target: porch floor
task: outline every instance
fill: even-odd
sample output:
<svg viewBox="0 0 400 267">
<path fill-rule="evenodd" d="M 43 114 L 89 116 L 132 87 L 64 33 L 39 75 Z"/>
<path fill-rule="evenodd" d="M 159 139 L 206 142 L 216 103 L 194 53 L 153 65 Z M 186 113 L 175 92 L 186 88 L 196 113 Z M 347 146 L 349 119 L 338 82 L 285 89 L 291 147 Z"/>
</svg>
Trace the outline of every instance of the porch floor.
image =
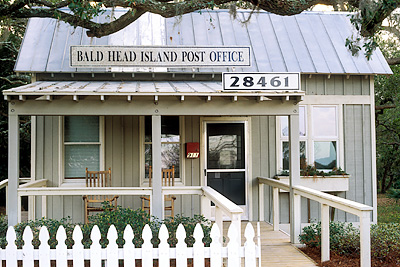
<svg viewBox="0 0 400 267">
<path fill-rule="evenodd" d="M 291 244 L 289 236 L 284 233 L 280 231 L 273 231 L 273 227 L 265 222 L 260 222 L 261 240 L 262 258 L 262 262 L 261 266 L 266 266 L 270 267 L 277 266 L 293 266 L 300 267 L 317 266 L 313 260 L 312 260 L 304 254 L 297 248 Z M 242 221 L 242 244 L 245 242 L 243 235 L 247 222 Z M 224 222 L 224 233 L 228 228 L 231 222 Z M 256 232 L 257 222 L 251 222 Z"/>
</svg>

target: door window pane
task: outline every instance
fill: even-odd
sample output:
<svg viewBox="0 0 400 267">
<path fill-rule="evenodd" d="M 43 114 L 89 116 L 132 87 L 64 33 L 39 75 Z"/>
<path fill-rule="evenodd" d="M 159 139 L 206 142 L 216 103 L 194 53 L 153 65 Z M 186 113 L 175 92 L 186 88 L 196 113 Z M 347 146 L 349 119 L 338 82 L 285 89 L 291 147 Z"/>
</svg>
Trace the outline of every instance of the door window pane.
<svg viewBox="0 0 400 267">
<path fill-rule="evenodd" d="M 244 125 L 236 123 L 216 123 L 207 125 L 207 134 L 208 132 L 207 145 L 208 149 L 207 154 L 207 165 L 208 169 L 244 169 L 245 165 L 244 158 Z"/>
<path fill-rule="evenodd" d="M 245 176 L 245 172 L 207 172 L 207 185 L 211 187 L 226 197 L 233 202 L 238 205 L 245 205 Z"/>
<path fill-rule="evenodd" d="M 314 159 L 315 167 L 318 169 L 332 169 L 337 166 L 337 156 L 336 141 L 317 141 L 319 142 L 314 142 Z"/>
<path fill-rule="evenodd" d="M 314 136 L 317 137 L 333 137 L 337 136 L 337 127 L 336 108 L 334 107 L 313 107 L 313 124 Z"/>
<path fill-rule="evenodd" d="M 289 170 L 289 142 L 283 142 L 282 145 L 283 164 L 283 170 Z M 300 167 L 301 167 L 306 164 L 306 142 L 304 141 L 300 141 Z"/>
</svg>

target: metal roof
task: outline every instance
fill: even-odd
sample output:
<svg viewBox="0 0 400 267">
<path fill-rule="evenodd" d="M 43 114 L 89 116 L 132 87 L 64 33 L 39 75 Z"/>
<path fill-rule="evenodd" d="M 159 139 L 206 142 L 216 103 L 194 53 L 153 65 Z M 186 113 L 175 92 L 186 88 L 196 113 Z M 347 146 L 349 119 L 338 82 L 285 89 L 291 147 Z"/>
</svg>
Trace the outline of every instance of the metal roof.
<svg viewBox="0 0 400 267">
<path fill-rule="evenodd" d="M 222 97 L 259 97 L 263 100 L 268 100 L 270 97 L 274 98 L 279 97 L 287 100 L 291 97 L 300 97 L 305 95 L 304 91 L 296 90 L 275 92 L 265 91 L 234 91 L 228 92 L 222 90 L 222 82 L 210 81 L 118 81 L 39 81 L 34 83 L 2 91 L 7 101 L 12 96 L 17 97 L 21 100 L 25 100 L 26 97 L 38 100 L 51 100 L 51 97 L 72 96 L 75 101 L 80 96 L 125 96 L 129 100 L 133 96 L 152 96 L 156 97 L 161 96 L 200 96 L 211 97 L 215 96 Z"/>
<path fill-rule="evenodd" d="M 353 57 L 345 46 L 346 38 L 350 37 L 354 32 L 347 13 L 333 12 L 329 13 L 313 12 L 306 12 L 293 16 L 280 16 L 261 11 L 253 14 L 247 23 L 242 22 L 249 18 L 250 11 L 238 11 L 236 20 L 232 17 L 227 10 L 208 11 L 196 12 L 173 18 L 162 18 L 161 16 L 147 13 L 143 15 L 135 22 L 118 32 L 102 38 L 88 38 L 85 30 L 79 27 L 75 28 L 61 21 L 44 18 L 36 18 L 30 19 L 20 53 L 15 68 L 17 72 L 44 72 L 55 73 L 64 72 L 68 73 L 81 72 L 171 72 L 221 73 L 226 71 L 245 72 L 297 72 L 309 74 L 353 74 L 358 75 L 381 74 L 388 74 L 392 73 L 379 48 L 374 53 L 370 61 L 361 54 Z M 77 69 L 69 67 L 69 45 L 95 45 L 200 45 L 246 45 L 251 46 L 252 50 L 251 54 L 252 66 L 248 68 L 200 68 L 196 69 L 186 68 L 110 68 Z M 104 22 L 122 15 L 126 9 L 109 10 L 96 20 Z"/>
</svg>

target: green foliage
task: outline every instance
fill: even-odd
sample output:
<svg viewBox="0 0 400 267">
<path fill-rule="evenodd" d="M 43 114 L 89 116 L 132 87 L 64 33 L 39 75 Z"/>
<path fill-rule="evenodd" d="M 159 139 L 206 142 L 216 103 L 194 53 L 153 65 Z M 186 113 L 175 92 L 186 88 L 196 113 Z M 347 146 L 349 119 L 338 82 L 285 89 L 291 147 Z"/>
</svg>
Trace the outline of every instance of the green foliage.
<svg viewBox="0 0 400 267">
<path fill-rule="evenodd" d="M 400 223 L 388 223 L 386 224 L 375 224 L 371 226 L 371 256 L 374 257 L 384 259 L 389 256 L 397 259 L 398 265 L 400 262 Z"/>
<path fill-rule="evenodd" d="M 377 173 L 379 185 L 381 193 L 385 193 L 387 189 L 394 186 L 400 179 L 400 104 L 400 93 L 398 89 L 400 86 L 400 66 L 391 66 L 392 70 L 394 74 L 388 77 L 378 76 L 375 79 L 375 92 L 376 118 L 377 156 Z"/>
<path fill-rule="evenodd" d="M 346 172 L 339 167 L 340 168 L 334 168 L 330 171 L 329 172 L 325 172 L 321 170 L 318 170 L 315 166 L 309 165 L 305 165 L 307 166 L 303 166 L 300 170 L 300 175 L 303 176 L 320 176 L 325 177 L 325 176 L 344 175 L 348 175 Z M 281 176 L 289 176 L 289 171 L 284 170 L 278 175 Z"/>
<path fill-rule="evenodd" d="M 392 223 L 390 224 L 377 224 L 371 225 L 371 256 L 380 259 L 384 261 L 400 263 L 400 223 Z M 332 251 L 342 255 L 355 256 L 359 257 L 360 249 L 360 240 L 359 242 L 360 235 L 359 230 L 351 224 L 347 224 L 342 222 L 330 222 L 330 247 Z M 300 242 L 310 247 L 321 247 L 321 224 L 317 223 L 303 228 L 303 232 L 299 237 Z"/>
<path fill-rule="evenodd" d="M 390 199 L 385 200 L 380 197 L 382 196 L 378 196 L 378 205 L 377 209 L 378 213 L 378 223 L 400 223 L 400 205 L 399 205 L 392 200 Z"/>
<path fill-rule="evenodd" d="M 93 2 L 81 0 L 71 0 L 68 6 L 71 11 L 77 16 L 83 20 L 89 21 L 90 20 L 99 15 L 104 14 L 105 10 L 100 8 L 102 8 L 102 3 Z"/>
<path fill-rule="evenodd" d="M 0 93 L 1 91 L 25 84 L 30 82 L 30 76 L 22 74 L 17 76 L 13 70 L 14 65 L 17 58 L 20 45 L 25 30 L 26 20 L 12 20 L 2 19 L 0 25 Z M 0 106 L 0 180 L 3 180 L 7 178 L 8 146 L 8 104 L 6 101 L 1 101 Z M 20 150 L 21 160 L 20 165 L 21 172 L 20 177 L 28 177 L 30 174 L 30 119 L 25 117 L 21 119 L 21 139 Z M 5 194 L 1 194 L 3 199 Z M 4 199 L 0 202 L 4 203 Z"/>
<path fill-rule="evenodd" d="M 359 237 L 358 229 L 354 227 L 351 223 L 347 224 L 343 222 L 330 222 L 330 248 L 340 254 L 347 254 L 358 253 L 359 249 L 358 241 Z M 310 247 L 321 247 L 321 222 L 309 225 L 303 228 L 303 232 L 299 237 L 300 242 Z"/>
<path fill-rule="evenodd" d="M 397 204 L 400 199 L 400 189 L 396 189 L 393 188 L 389 189 L 389 190 L 387 194 L 388 197 L 396 200 L 396 202 Z"/>
<path fill-rule="evenodd" d="M 89 248 L 91 244 L 90 234 L 95 224 L 98 226 L 101 233 L 101 238 L 100 243 L 102 247 L 106 247 L 108 243 L 107 236 L 108 230 L 111 225 L 115 225 L 118 236 L 117 243 L 120 248 L 124 245 L 123 234 L 126 226 L 131 225 L 135 236 L 133 242 L 136 247 L 140 247 L 143 243 L 141 236 L 144 225 L 149 224 L 153 234 L 152 244 L 157 247 L 159 243 L 157 236 L 162 223 L 165 223 L 170 237 L 168 241 L 171 246 L 175 247 L 177 242 L 175 235 L 178 226 L 181 222 L 185 228 L 187 235 L 186 241 L 189 246 L 193 246 L 194 241 L 193 232 L 196 224 L 200 223 L 203 229 L 205 236 L 203 241 L 207 247 L 211 242 L 210 234 L 211 230 L 211 223 L 201 215 L 196 215 L 192 218 L 178 215 L 171 219 L 167 219 L 162 222 L 155 217 L 151 218 L 147 213 L 140 209 L 134 210 L 127 208 L 123 208 L 119 206 L 113 210 L 112 207 L 105 204 L 106 211 L 89 217 L 90 223 L 86 224 L 80 224 L 83 234 L 83 238 L 82 242 L 85 248 Z M 41 218 L 43 219 L 21 223 L 15 226 L 17 237 L 17 246 L 22 247 L 23 243 L 22 238 L 23 232 L 26 226 L 30 226 L 34 234 L 33 246 L 38 247 L 40 243 L 39 238 L 39 231 L 42 226 L 47 226 L 50 237 L 49 244 L 52 249 L 57 245 L 56 234 L 58 229 L 61 225 L 65 228 L 67 236 L 66 244 L 68 248 L 72 248 L 74 242 L 72 238 L 73 231 L 76 224 L 72 223 L 69 217 L 58 220 Z M 7 221 L 4 217 L 0 217 L 0 245 L 3 249 L 6 244 Z"/>
</svg>

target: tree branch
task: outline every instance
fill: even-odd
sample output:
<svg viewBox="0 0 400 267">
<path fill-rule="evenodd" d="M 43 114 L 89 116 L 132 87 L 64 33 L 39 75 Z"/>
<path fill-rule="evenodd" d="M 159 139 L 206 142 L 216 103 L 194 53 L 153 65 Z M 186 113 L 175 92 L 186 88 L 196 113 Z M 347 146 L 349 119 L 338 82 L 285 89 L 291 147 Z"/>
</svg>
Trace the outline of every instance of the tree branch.
<svg viewBox="0 0 400 267">
<path fill-rule="evenodd" d="M 396 65 L 400 64 L 400 57 L 395 57 L 397 58 L 386 58 L 387 63 L 390 65 Z"/>
<path fill-rule="evenodd" d="M 375 110 L 379 111 L 377 110 L 391 109 L 396 107 L 396 105 L 385 105 L 383 106 L 377 106 L 376 105 Z"/>
<path fill-rule="evenodd" d="M 180 1 L 166 0 L 94 0 L 98 5 L 93 7 L 84 0 L 63 0 L 59 1 L 45 0 L 16 0 L 16 2 L 6 1 L 0 1 L 0 18 L 18 18 L 45 17 L 59 19 L 68 23 L 75 27 L 79 26 L 88 29 L 88 36 L 100 37 L 108 35 L 120 30 L 136 20 L 144 13 L 149 12 L 160 15 L 167 18 L 185 14 L 202 9 L 212 9 L 217 6 L 231 2 L 231 0 L 184 0 Z M 377 2 L 369 0 L 349 0 L 348 4 L 361 10 L 360 31 L 363 36 L 371 36 L 379 30 L 383 20 L 390 15 L 395 8 L 399 5 L 400 0 L 382 0 Z M 316 4 L 337 5 L 337 0 L 242 0 L 245 2 L 250 3 L 259 8 L 280 15 L 293 15 L 298 14 Z M 132 9 L 117 19 L 109 23 L 98 23 L 91 21 L 92 17 L 97 15 L 101 4 L 107 7 L 121 7 Z M 59 10 L 57 8 L 71 6 L 72 13 Z"/>
</svg>

